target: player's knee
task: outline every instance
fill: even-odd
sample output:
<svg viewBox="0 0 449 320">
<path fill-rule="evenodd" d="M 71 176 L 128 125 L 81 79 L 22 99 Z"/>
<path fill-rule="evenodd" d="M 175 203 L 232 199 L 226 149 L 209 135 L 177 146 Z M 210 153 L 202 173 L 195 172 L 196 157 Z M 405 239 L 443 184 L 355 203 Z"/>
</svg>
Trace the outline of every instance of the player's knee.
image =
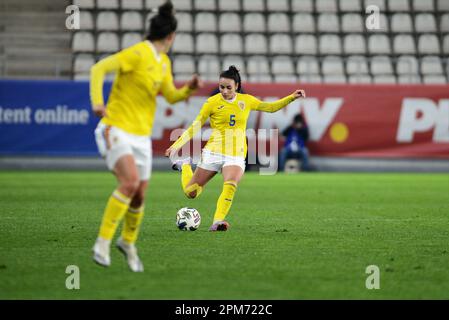
<svg viewBox="0 0 449 320">
<path fill-rule="evenodd" d="M 128 196 L 133 197 L 135 196 L 138 190 L 139 185 L 139 181 L 138 179 L 130 178 L 121 183 L 121 188 Z"/>
</svg>

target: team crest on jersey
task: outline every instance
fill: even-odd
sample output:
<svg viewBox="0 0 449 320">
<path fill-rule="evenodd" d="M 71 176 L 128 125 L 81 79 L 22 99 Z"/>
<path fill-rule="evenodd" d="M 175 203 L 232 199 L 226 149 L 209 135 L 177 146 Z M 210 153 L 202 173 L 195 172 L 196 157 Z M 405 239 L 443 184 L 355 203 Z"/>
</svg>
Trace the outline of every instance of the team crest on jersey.
<svg viewBox="0 0 449 320">
<path fill-rule="evenodd" d="M 242 111 L 243 110 L 245 109 L 245 102 L 243 101 L 239 101 L 238 104 L 238 105 Z"/>
</svg>

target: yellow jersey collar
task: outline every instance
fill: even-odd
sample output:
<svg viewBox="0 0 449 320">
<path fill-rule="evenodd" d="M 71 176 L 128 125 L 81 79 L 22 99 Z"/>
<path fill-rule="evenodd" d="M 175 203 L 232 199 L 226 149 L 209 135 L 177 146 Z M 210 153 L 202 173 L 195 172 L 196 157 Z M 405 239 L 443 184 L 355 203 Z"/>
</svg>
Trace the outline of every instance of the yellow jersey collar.
<svg viewBox="0 0 449 320">
<path fill-rule="evenodd" d="M 154 56 L 158 62 L 161 62 L 161 55 L 159 55 L 156 49 L 152 43 L 148 40 L 146 40 L 147 43 L 151 49 L 154 55 Z"/>
</svg>

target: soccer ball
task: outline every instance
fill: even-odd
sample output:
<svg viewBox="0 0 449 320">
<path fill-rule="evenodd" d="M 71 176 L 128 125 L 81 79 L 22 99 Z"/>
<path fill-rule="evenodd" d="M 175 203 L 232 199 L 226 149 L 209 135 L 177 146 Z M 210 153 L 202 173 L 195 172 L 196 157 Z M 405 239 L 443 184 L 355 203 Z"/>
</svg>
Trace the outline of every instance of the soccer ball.
<svg viewBox="0 0 449 320">
<path fill-rule="evenodd" d="M 201 218 L 200 214 L 196 209 L 192 208 L 185 207 L 178 210 L 176 217 L 176 222 L 177 226 L 180 230 L 187 231 L 195 231 L 199 227 L 201 222 Z"/>
</svg>

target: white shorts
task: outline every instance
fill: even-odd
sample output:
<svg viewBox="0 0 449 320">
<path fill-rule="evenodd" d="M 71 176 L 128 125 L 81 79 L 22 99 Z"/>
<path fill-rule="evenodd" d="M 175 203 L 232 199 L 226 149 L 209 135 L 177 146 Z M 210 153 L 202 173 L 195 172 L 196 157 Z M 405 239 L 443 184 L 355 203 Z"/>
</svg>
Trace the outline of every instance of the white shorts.
<svg viewBox="0 0 449 320">
<path fill-rule="evenodd" d="M 105 158 L 108 169 L 112 171 L 114 168 L 117 161 L 124 155 L 132 155 L 136 163 L 140 180 L 149 180 L 152 168 L 152 146 L 151 139 L 147 136 L 134 135 L 126 132 L 119 128 L 113 126 L 109 126 L 101 122 L 100 122 L 95 131 L 95 138 L 100 155 Z"/>
<path fill-rule="evenodd" d="M 200 162 L 198 163 L 198 167 L 211 171 L 220 172 L 223 167 L 235 165 L 241 167 L 244 172 L 245 170 L 245 159 L 242 157 L 238 157 L 230 156 L 212 152 L 206 149 L 203 149 Z"/>
</svg>

